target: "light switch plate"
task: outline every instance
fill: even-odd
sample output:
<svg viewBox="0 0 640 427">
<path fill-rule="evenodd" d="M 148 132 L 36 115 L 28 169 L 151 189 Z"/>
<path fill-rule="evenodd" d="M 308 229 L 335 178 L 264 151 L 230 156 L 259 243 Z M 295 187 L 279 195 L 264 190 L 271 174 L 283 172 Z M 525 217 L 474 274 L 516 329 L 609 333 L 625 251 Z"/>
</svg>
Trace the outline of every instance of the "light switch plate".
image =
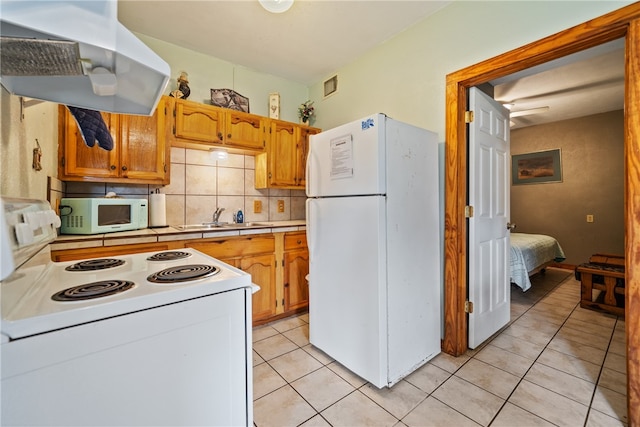
<svg viewBox="0 0 640 427">
<path fill-rule="evenodd" d="M 262 209 L 262 204 L 261 200 L 254 200 L 254 213 L 261 213 Z"/>
<path fill-rule="evenodd" d="M 285 204 L 284 200 L 278 200 L 277 203 L 277 212 L 280 213 L 284 213 L 285 209 Z"/>
</svg>

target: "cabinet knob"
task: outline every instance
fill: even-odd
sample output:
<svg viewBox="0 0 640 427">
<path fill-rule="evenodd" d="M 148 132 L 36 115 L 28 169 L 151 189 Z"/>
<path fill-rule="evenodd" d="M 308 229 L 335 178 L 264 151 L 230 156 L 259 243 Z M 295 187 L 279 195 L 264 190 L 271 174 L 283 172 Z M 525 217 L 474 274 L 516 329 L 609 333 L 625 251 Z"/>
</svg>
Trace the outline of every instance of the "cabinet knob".
<svg viewBox="0 0 640 427">
<path fill-rule="evenodd" d="M 111 165 L 110 168 L 111 170 L 115 170 L 116 168 L 116 166 L 115 165 Z"/>
<path fill-rule="evenodd" d="M 303 242 L 300 240 L 301 239 L 297 240 L 297 244 L 301 244 Z"/>
<path fill-rule="evenodd" d="M 126 166 L 122 166 L 122 170 L 125 171 L 127 170 L 127 167 Z"/>
<path fill-rule="evenodd" d="M 231 134 L 227 134 L 227 138 L 231 139 L 230 138 L 233 136 Z"/>
<path fill-rule="evenodd" d="M 223 135 L 220 131 L 218 134 L 218 138 L 222 141 L 223 139 Z"/>
</svg>

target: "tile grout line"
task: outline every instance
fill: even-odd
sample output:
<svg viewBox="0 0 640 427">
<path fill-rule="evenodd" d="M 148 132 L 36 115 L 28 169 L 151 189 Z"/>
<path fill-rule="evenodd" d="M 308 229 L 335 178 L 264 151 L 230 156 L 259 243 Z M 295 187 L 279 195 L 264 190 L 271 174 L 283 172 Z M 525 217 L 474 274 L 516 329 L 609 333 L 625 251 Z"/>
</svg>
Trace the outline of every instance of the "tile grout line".
<svg viewBox="0 0 640 427">
<path fill-rule="evenodd" d="M 524 381 L 525 377 L 542 354 L 564 326 L 579 306 L 579 302 L 577 302 L 569 314 L 565 319 L 537 357 L 521 378 L 492 420 L 489 424 L 493 423 L 506 404 L 520 384 Z M 615 331 L 615 324 L 614 324 L 606 351 L 605 352 L 605 358 L 600 366 L 600 370 L 594 386 L 594 390 L 589 405 L 585 405 L 575 400 L 542 386 L 539 386 L 553 393 L 557 394 L 587 407 L 587 411 L 585 415 L 584 426 L 588 422 L 588 418 L 595 393 L 597 391 L 598 383 L 608 352 L 609 347 Z M 570 275 L 552 289 L 549 290 L 528 309 L 518 317 L 518 319 L 559 287 L 563 285 L 565 281 L 572 280 Z M 513 403 L 512 404 L 529 413 L 546 421 L 551 422 L 551 421 L 537 414 L 535 414 Z M 568 373 L 567 374 L 575 377 L 575 375 Z M 616 315 L 616 325 L 618 321 L 618 319 Z M 551 365 L 550 368 L 557 369 Z M 496 338 L 495 336 L 492 340 Z"/>
<path fill-rule="evenodd" d="M 619 321 L 619 316 L 616 316 L 616 322 L 614 323 L 605 354 L 604 359 L 600 368 L 598 374 L 593 392 L 590 400 L 584 425 L 586 427 L 592 409 L 593 401 L 598 390 L 600 379 L 602 375 L 609 352 L 609 349 L 613 340 L 613 336 L 615 335 L 615 330 L 617 325 Z M 619 418 L 618 421 L 623 422 Z"/>
<path fill-rule="evenodd" d="M 509 402 L 509 400 L 513 395 L 516 390 L 524 380 L 526 376 L 545 350 L 546 350 L 550 342 L 552 341 L 569 318 L 579 303 L 576 304 L 569 314 L 555 332 L 541 351 L 521 377 L 513 389 L 507 397 L 488 425 L 491 425 L 502 411 L 508 402 L 524 411 L 553 424 L 553 422 L 537 414 L 535 414 L 513 403 Z M 562 286 L 564 282 L 567 282 L 571 276 L 571 274 L 569 274 L 561 281 L 542 295 L 539 299 L 520 315 L 513 323 L 519 319 L 546 297 L 558 288 Z M 497 338 L 498 335 L 490 340 L 492 341 Z"/>
</svg>

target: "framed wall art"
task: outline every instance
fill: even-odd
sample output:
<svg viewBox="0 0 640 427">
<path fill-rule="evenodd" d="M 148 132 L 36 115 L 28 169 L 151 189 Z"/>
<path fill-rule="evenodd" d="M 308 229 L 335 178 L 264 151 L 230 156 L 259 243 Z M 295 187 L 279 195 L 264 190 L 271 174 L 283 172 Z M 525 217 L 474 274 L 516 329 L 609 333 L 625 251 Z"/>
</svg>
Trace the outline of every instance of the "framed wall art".
<svg viewBox="0 0 640 427">
<path fill-rule="evenodd" d="M 217 106 L 244 112 L 249 113 L 249 98 L 245 97 L 233 90 L 229 89 L 210 89 L 211 95 L 211 104 Z"/>
<path fill-rule="evenodd" d="M 512 155 L 512 184 L 515 185 L 545 183 L 562 182 L 561 149 L 550 150 L 516 155 Z"/>
</svg>

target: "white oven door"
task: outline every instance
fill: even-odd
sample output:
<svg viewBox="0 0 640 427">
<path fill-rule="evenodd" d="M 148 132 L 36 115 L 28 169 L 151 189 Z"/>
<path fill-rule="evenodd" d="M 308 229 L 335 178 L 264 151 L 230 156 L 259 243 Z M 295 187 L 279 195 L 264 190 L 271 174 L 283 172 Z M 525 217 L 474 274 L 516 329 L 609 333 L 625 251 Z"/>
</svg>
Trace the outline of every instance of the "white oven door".
<svg viewBox="0 0 640 427">
<path fill-rule="evenodd" d="M 224 425 L 252 425 L 252 380 L 249 354 L 251 347 L 250 313 L 251 289 L 239 289 L 156 308 L 1 344 L 2 392 L 2 425 Z"/>
</svg>

